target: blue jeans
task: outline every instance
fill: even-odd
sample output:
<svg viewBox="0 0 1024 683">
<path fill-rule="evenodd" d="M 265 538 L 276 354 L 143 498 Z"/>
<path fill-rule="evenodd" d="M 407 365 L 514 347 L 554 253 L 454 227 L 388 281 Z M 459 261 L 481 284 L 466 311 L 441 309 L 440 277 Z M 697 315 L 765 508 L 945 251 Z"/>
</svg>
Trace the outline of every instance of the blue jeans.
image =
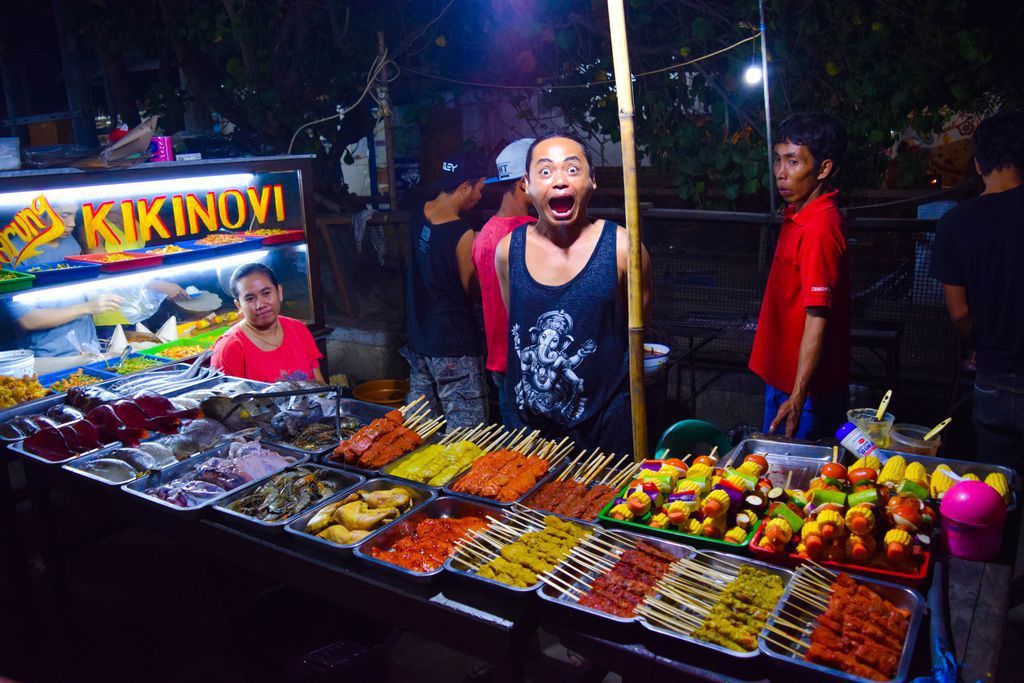
<svg viewBox="0 0 1024 683">
<path fill-rule="evenodd" d="M 845 423 L 849 402 L 848 390 L 845 388 L 832 394 L 811 396 L 806 399 L 797 430 L 792 437 L 813 441 L 834 435 L 835 430 Z M 763 431 L 767 433 L 781 405 L 790 398 L 790 395 L 770 385 L 766 385 Z M 778 433 L 784 433 L 785 424 L 778 426 Z"/>
<path fill-rule="evenodd" d="M 432 414 L 436 415 L 443 411 L 446 421 L 446 432 L 458 427 L 474 427 L 487 421 L 487 390 L 483 356 L 445 357 L 425 357 L 410 351 L 406 346 L 398 352 L 410 363 L 410 390 L 407 396 L 407 403 L 424 396 Z"/>
<path fill-rule="evenodd" d="M 1024 376 L 1016 373 L 978 373 L 975 381 L 973 401 L 973 418 L 976 430 L 977 456 L 979 461 L 1009 467 L 1024 474 Z"/>
</svg>

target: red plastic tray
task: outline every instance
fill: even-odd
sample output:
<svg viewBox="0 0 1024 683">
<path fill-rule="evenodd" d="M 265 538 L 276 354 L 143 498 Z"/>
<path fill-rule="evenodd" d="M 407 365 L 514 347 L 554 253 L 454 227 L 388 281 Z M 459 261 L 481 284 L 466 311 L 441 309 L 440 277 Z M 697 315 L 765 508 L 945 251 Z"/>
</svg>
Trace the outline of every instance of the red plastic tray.
<svg viewBox="0 0 1024 683">
<path fill-rule="evenodd" d="M 279 234 L 265 236 L 246 232 L 236 233 L 248 238 L 261 238 L 265 246 L 302 241 L 306 238 L 304 230 L 287 230 L 286 232 Z"/>
<path fill-rule="evenodd" d="M 834 569 L 888 581 L 911 587 L 916 587 L 923 583 L 927 578 L 931 562 L 931 552 L 925 549 L 918 572 L 912 573 L 902 572 L 864 565 L 830 561 L 823 561 L 818 564 Z M 793 553 L 779 553 L 757 546 L 763 534 L 763 520 L 749 543 L 749 551 L 755 557 L 763 561 L 790 567 L 796 567 L 805 563 L 807 558 Z"/>
<path fill-rule="evenodd" d="M 120 260 L 108 262 L 104 260 L 111 254 L 87 254 L 66 256 L 65 260 L 74 262 L 94 264 L 99 265 L 102 272 L 115 272 L 142 269 L 161 265 L 163 261 L 163 255 L 144 255 L 126 253 L 122 256 L 127 256 L 128 260 Z"/>
</svg>

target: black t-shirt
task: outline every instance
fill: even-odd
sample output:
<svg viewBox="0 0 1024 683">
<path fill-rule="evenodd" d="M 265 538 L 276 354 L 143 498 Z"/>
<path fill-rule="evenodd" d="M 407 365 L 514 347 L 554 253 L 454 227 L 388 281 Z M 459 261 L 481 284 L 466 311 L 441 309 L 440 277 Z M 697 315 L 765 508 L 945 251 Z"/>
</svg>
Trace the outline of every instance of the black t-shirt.
<svg viewBox="0 0 1024 683">
<path fill-rule="evenodd" d="M 437 225 L 430 223 L 420 211 L 412 216 L 410 226 L 410 249 L 411 259 L 407 282 L 406 315 L 409 335 L 408 346 L 415 354 L 430 357 L 482 356 L 480 336 L 473 314 L 472 302 L 463 287 L 458 268 L 456 249 L 458 242 L 471 227 L 462 219 Z"/>
<path fill-rule="evenodd" d="M 1024 185 L 1014 189 L 974 198 L 952 209 L 939 222 L 933 250 L 932 275 L 945 284 L 966 287 L 969 308 L 973 321 L 973 332 L 979 371 L 989 373 L 1024 372 Z"/>
</svg>

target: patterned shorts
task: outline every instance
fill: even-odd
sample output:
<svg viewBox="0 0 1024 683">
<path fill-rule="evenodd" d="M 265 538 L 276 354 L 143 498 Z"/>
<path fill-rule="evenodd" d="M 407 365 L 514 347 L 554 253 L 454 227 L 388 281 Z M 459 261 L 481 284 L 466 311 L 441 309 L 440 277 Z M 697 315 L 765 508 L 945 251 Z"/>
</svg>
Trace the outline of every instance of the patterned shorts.
<svg viewBox="0 0 1024 683">
<path fill-rule="evenodd" d="M 428 357 L 417 354 L 404 347 L 399 352 L 410 363 L 410 390 L 407 396 L 407 402 L 425 396 L 434 414 L 443 413 L 447 421 L 446 431 L 458 427 L 471 427 L 487 422 L 488 415 L 487 388 L 483 356 L 443 357 Z"/>
</svg>

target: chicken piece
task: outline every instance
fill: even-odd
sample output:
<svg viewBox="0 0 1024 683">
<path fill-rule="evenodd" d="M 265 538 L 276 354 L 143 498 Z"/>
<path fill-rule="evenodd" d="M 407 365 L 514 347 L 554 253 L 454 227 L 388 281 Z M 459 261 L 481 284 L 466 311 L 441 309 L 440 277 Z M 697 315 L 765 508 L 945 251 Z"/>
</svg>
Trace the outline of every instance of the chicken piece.
<svg viewBox="0 0 1024 683">
<path fill-rule="evenodd" d="M 397 487 L 389 490 L 380 490 L 371 492 L 363 491 L 358 492 L 359 497 L 371 508 L 383 508 L 390 507 L 405 510 L 412 506 L 412 496 L 410 491 L 402 487 Z"/>
<path fill-rule="evenodd" d="M 350 530 L 360 530 L 371 531 L 376 529 L 385 523 L 397 518 L 400 513 L 398 509 L 391 507 L 387 507 L 375 509 L 370 509 L 366 502 L 359 500 L 342 505 L 332 516 L 334 523 L 343 525 Z"/>
<path fill-rule="evenodd" d="M 305 530 L 307 533 L 316 534 L 331 524 L 332 517 L 337 509 L 341 506 L 354 500 L 358 500 L 357 494 L 352 494 L 345 499 L 329 504 L 320 509 L 307 523 Z"/>
<path fill-rule="evenodd" d="M 356 530 L 352 531 L 338 524 L 333 524 L 317 534 L 318 537 L 333 543 L 341 545 L 350 545 L 358 542 L 367 536 L 371 532 L 364 530 Z"/>
</svg>

